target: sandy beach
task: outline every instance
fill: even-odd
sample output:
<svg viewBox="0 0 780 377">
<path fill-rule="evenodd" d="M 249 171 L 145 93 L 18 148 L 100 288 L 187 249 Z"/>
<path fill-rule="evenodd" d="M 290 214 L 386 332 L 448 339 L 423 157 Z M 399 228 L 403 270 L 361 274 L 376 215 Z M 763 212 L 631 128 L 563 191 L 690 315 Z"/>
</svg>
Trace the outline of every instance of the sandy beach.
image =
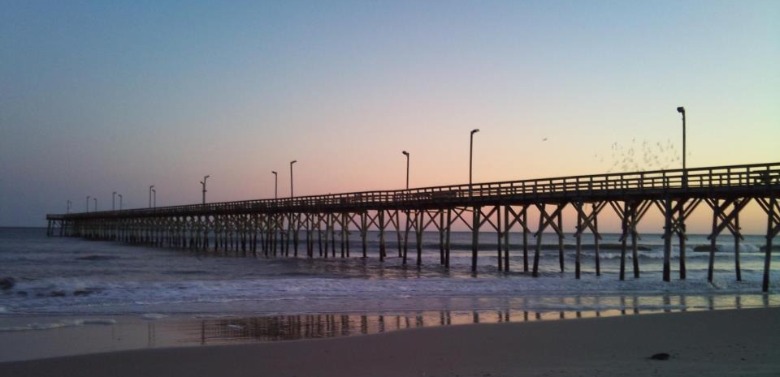
<svg viewBox="0 0 780 377">
<path fill-rule="evenodd" d="M 780 308 L 654 314 L 542 322 L 466 325 L 416 329 L 375 335 L 315 340 L 279 342 L 250 345 L 149 349 L 15 362 L 0 363 L 0 375 L 7 376 L 359 376 L 476 376 L 480 377 L 525 376 L 777 376 L 780 372 Z M 653 360 L 655 354 L 669 354 L 668 360 Z"/>
</svg>

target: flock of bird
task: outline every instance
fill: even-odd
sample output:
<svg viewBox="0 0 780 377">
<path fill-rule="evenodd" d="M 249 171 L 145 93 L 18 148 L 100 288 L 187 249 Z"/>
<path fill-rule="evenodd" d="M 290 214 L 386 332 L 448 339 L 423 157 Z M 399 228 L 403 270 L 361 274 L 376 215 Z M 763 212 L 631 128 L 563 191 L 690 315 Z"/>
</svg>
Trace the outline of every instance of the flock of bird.
<svg viewBox="0 0 780 377">
<path fill-rule="evenodd" d="M 639 143 L 633 138 L 630 144 L 625 146 L 615 141 L 611 146 L 609 156 L 597 153 L 593 156 L 602 164 L 606 163 L 611 165 L 608 168 L 607 173 L 620 172 L 635 172 L 659 170 L 671 169 L 680 167 L 681 163 L 681 155 L 676 146 L 669 139 L 665 142 L 652 142 L 645 140 Z"/>
</svg>

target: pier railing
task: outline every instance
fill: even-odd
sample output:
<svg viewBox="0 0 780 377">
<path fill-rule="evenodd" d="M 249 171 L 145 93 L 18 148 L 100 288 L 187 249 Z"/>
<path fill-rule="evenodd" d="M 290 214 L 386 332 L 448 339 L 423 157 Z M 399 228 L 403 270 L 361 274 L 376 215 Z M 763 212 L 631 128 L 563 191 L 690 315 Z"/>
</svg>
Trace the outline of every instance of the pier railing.
<svg viewBox="0 0 780 377">
<path fill-rule="evenodd" d="M 393 206 L 404 208 L 428 205 L 447 205 L 470 204 L 497 201 L 528 201 L 551 200 L 558 198 L 568 199 L 579 196 L 620 195 L 668 195 L 676 193 L 698 193 L 705 195 L 717 190 L 764 190 L 768 193 L 780 187 L 780 163 L 740 165 L 714 167 L 589 175 L 510 181 L 426 187 L 406 190 L 388 190 L 305 196 L 289 198 L 251 200 L 175 206 L 53 215 L 48 215 L 47 219 L 141 217 L 233 213 L 305 211 L 319 211 L 346 207 L 385 208 Z"/>
</svg>

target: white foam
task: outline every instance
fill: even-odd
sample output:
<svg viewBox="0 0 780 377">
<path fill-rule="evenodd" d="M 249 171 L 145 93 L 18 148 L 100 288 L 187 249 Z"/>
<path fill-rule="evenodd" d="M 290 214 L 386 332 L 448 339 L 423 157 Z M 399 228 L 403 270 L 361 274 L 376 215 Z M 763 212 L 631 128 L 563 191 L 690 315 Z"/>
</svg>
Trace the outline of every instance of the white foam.
<svg viewBox="0 0 780 377">
<path fill-rule="evenodd" d="M 141 318 L 147 320 L 156 320 L 163 319 L 168 317 L 168 315 L 156 313 L 147 313 L 142 315 L 141 314 Z"/>
<path fill-rule="evenodd" d="M 0 332 L 30 331 L 35 330 L 47 330 L 60 328 L 77 326 L 82 325 L 76 321 L 57 321 L 59 322 L 39 323 L 32 323 L 14 326 L 0 327 Z"/>
<path fill-rule="evenodd" d="M 0 327 L 0 332 L 32 331 L 48 330 L 72 327 L 75 327 L 91 325 L 115 325 L 118 321 L 111 319 L 76 319 L 74 320 L 65 320 L 50 322 L 36 322 L 12 326 Z"/>
<path fill-rule="evenodd" d="M 197 314 L 199 315 L 194 315 L 193 318 L 198 319 L 223 319 L 234 318 L 238 318 L 238 316 L 233 314 Z"/>
<path fill-rule="evenodd" d="M 112 319 L 91 319 L 87 320 L 79 320 L 79 322 L 83 325 L 114 325 L 118 322 L 117 321 Z"/>
</svg>

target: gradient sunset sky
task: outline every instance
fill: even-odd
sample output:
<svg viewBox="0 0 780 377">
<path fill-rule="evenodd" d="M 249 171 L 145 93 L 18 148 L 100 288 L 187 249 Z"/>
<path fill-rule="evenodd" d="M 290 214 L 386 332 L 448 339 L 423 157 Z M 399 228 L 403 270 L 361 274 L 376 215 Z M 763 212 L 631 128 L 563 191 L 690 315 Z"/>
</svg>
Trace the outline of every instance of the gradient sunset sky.
<svg viewBox="0 0 780 377">
<path fill-rule="evenodd" d="M 147 206 L 149 184 L 156 186 L 158 206 L 199 203 L 202 177 L 208 174 L 208 202 L 274 197 L 274 170 L 279 172 L 279 195 L 289 195 L 289 162 L 295 159 L 295 195 L 404 188 L 406 162 L 401 150 L 411 152 L 411 187 L 467 183 L 469 131 L 475 127 L 474 182 L 681 167 L 682 129 L 678 105 L 687 108 L 688 167 L 780 162 L 780 1 L 266 1 L 70 1 L 0 0 L 0 226 L 42 226 L 47 213 L 64 213 L 69 199 L 75 211 L 84 211 L 86 195 L 98 198 L 99 210 L 111 209 L 112 191 L 122 193 L 125 208 Z M 766 219 L 760 216 L 743 222 L 749 230 L 762 232 Z"/>
</svg>

